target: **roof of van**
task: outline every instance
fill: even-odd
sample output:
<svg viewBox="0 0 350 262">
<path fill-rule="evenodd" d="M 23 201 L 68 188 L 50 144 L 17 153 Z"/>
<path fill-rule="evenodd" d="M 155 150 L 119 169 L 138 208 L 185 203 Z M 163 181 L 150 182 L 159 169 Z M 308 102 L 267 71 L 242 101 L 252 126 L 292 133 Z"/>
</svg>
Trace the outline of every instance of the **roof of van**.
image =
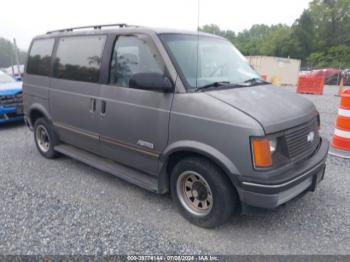
<svg viewBox="0 0 350 262">
<path fill-rule="evenodd" d="M 36 36 L 35 38 L 46 38 L 54 36 L 76 35 L 80 35 L 102 33 L 133 33 L 138 33 L 142 32 L 146 33 L 165 34 L 184 34 L 195 35 L 208 36 L 220 38 L 222 37 L 202 32 L 193 31 L 187 30 L 171 29 L 167 28 L 154 28 L 141 26 L 122 24 L 111 24 L 109 25 L 95 25 L 89 26 L 75 27 L 57 30 L 54 31 L 50 31 L 43 35 Z"/>
</svg>

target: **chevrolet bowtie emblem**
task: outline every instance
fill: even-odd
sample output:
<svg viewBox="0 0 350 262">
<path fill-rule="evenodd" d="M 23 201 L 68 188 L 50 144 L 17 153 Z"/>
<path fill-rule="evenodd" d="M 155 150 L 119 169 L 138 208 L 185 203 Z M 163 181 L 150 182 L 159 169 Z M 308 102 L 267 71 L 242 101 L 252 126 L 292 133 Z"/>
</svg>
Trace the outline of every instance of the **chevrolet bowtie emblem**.
<svg viewBox="0 0 350 262">
<path fill-rule="evenodd" d="M 315 133 L 313 131 L 311 132 L 307 135 L 307 141 L 308 143 L 312 143 L 313 142 L 315 137 Z"/>
</svg>

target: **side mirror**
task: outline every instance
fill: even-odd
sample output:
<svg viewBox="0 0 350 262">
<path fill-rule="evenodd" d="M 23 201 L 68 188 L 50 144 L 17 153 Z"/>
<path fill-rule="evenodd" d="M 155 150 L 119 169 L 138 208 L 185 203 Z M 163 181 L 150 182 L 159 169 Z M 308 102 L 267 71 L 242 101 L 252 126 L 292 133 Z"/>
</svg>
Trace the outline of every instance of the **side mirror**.
<svg viewBox="0 0 350 262">
<path fill-rule="evenodd" d="M 169 78 L 159 73 L 136 73 L 130 78 L 129 83 L 129 87 L 131 88 L 149 90 L 156 90 L 158 91 L 169 92 L 173 90 L 173 85 L 169 79 Z"/>
</svg>

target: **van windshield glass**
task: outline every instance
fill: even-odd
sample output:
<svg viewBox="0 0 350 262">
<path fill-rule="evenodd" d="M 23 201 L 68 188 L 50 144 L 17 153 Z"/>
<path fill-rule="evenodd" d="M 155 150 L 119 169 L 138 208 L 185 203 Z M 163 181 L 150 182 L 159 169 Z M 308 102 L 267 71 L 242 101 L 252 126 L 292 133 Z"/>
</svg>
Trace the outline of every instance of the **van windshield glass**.
<svg viewBox="0 0 350 262">
<path fill-rule="evenodd" d="M 217 87 L 224 85 L 232 87 L 253 79 L 260 79 L 259 75 L 249 64 L 245 57 L 228 41 L 215 37 L 180 34 L 161 34 L 160 38 L 167 48 L 174 62 L 181 71 L 188 89 L 192 91 L 201 88 L 210 86 Z"/>
</svg>

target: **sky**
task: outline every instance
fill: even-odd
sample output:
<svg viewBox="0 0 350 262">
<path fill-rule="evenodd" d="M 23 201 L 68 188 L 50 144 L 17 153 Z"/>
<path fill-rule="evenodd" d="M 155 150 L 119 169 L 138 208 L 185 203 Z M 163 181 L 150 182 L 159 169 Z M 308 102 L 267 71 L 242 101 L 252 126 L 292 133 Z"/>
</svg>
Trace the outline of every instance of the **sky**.
<svg viewBox="0 0 350 262">
<path fill-rule="evenodd" d="M 144 26 L 196 30 L 198 23 L 198 0 L 100 0 L 96 1 L 80 0 L 18 0 L 14 1 L 6 0 L 0 2 L 0 36 L 9 39 L 16 38 L 18 47 L 22 49 L 27 50 L 31 40 L 35 35 L 43 34 L 51 30 L 77 26 L 114 23 L 124 23 Z M 290 25 L 300 16 L 303 10 L 307 8 L 310 0 L 199 0 L 199 25 L 215 23 L 222 29 L 238 32 L 249 28 L 255 24 L 273 24 L 282 23 Z"/>
</svg>

